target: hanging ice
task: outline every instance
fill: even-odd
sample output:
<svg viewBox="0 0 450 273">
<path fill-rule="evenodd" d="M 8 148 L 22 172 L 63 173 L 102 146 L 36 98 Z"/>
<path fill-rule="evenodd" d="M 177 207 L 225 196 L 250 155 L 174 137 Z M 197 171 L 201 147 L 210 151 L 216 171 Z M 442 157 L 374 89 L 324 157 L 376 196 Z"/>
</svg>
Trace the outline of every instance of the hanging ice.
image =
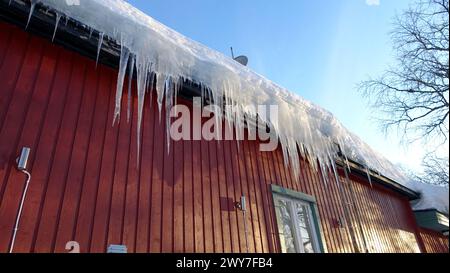
<svg viewBox="0 0 450 273">
<path fill-rule="evenodd" d="M 31 4 L 28 18 L 27 23 L 25 29 L 27 29 L 29 24 L 31 20 L 31 18 L 32 16 L 37 3 L 40 0 L 31 0 Z"/>
<path fill-rule="evenodd" d="M 52 38 L 52 41 L 53 43 L 57 30 L 61 17 L 62 16 L 58 13 L 56 13 L 56 19 L 55 26 Z"/>
<path fill-rule="evenodd" d="M 130 64 L 128 74 L 129 79 L 128 84 L 128 91 L 127 98 L 128 96 L 127 107 L 127 122 L 130 122 L 131 112 L 132 93 L 132 87 L 133 77 L 134 73 L 135 59 L 133 55 L 131 55 L 130 58 Z"/>
<path fill-rule="evenodd" d="M 104 33 L 102 32 L 99 33 L 98 42 L 97 55 L 96 60 L 96 64 L 97 66 L 98 62 L 102 46 L 104 37 Z"/>
<path fill-rule="evenodd" d="M 130 53 L 128 49 L 122 46 L 121 50 L 121 54 L 119 70 L 118 76 L 116 93 L 115 108 L 114 114 L 113 125 L 120 117 L 121 103 L 122 99 L 123 87 L 126 71 L 127 70 Z"/>
<path fill-rule="evenodd" d="M 306 157 L 316 171 L 320 172 L 327 182 L 329 170 L 335 173 L 334 161 L 340 152 L 347 158 L 354 160 L 406 186 L 417 189 L 394 165 L 374 151 L 358 137 L 350 132 L 329 112 L 279 86 L 222 54 L 193 41 L 165 26 L 121 0 L 80 0 L 78 5 L 68 5 L 67 1 L 55 0 L 33 0 L 30 12 L 30 18 L 37 1 L 69 17 L 82 23 L 99 32 L 99 38 L 97 60 L 102 46 L 104 35 L 120 44 L 122 48 L 116 99 L 115 118 L 119 118 L 125 72 L 131 61 L 135 63 L 136 69 L 138 110 L 137 114 L 138 146 L 138 153 L 140 153 L 140 143 L 142 116 L 145 96 L 149 86 L 155 85 L 158 105 L 161 114 L 164 98 L 166 107 L 170 106 L 174 98 L 180 79 L 190 80 L 201 84 L 203 94 L 209 96 L 219 102 L 224 98 L 223 105 L 231 105 L 231 112 L 225 112 L 225 119 L 236 128 L 243 126 L 243 117 L 257 115 L 246 105 L 278 105 L 278 120 L 272 120 L 268 116 L 262 121 L 272 124 L 281 144 L 284 161 L 297 174 L 300 167 L 299 155 Z M 448 189 L 446 203 L 439 208 L 448 210 Z M 171 124 L 166 116 L 166 125 Z M 340 144 L 341 151 L 335 144 Z"/>
</svg>

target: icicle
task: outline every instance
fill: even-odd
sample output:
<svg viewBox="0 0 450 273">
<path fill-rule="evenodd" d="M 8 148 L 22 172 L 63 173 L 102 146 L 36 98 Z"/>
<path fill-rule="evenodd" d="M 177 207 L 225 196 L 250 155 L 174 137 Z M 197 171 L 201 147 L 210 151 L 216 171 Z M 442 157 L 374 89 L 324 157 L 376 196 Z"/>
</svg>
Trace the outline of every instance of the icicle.
<svg viewBox="0 0 450 273">
<path fill-rule="evenodd" d="M 159 112 L 159 120 L 161 123 L 161 112 L 162 104 L 164 97 L 165 90 L 166 84 L 166 80 L 164 75 L 160 73 L 157 73 L 156 76 L 156 84 L 157 100 Z"/>
<path fill-rule="evenodd" d="M 326 168 L 322 165 L 324 164 L 320 164 L 320 172 L 322 179 L 322 180 L 327 188 L 328 185 L 328 177 Z"/>
<path fill-rule="evenodd" d="M 10 0 L 9 3 L 10 6 L 12 2 L 12 0 Z"/>
<path fill-rule="evenodd" d="M 127 107 L 127 121 L 130 122 L 131 112 L 132 91 L 132 86 L 134 70 L 135 62 L 135 57 L 132 55 L 130 55 L 130 64 L 128 74 L 129 79 L 128 86 L 128 91 L 127 100 L 128 98 Z"/>
<path fill-rule="evenodd" d="M 141 134 L 142 118 L 144 106 L 146 88 L 147 84 L 148 74 L 150 69 L 150 65 L 148 61 L 144 59 L 139 55 L 136 56 L 137 80 L 137 86 L 138 108 L 137 133 L 137 160 L 139 163 L 140 156 Z"/>
<path fill-rule="evenodd" d="M 113 124 L 120 119 L 121 103 L 122 99 L 123 89 L 124 80 L 126 72 L 128 66 L 128 62 L 130 54 L 129 50 L 125 47 L 121 45 L 121 53 L 120 60 L 118 77 L 117 82 L 116 95 L 115 106 Z"/>
<path fill-rule="evenodd" d="M 171 141 L 170 130 L 171 122 L 170 111 L 173 105 L 173 100 L 174 92 L 176 91 L 174 87 L 174 82 L 173 78 L 169 78 L 169 79 L 165 81 L 166 85 L 165 90 L 166 90 L 165 95 L 165 103 L 166 123 L 166 129 L 167 149 L 167 153 L 170 154 L 170 139 Z"/>
<path fill-rule="evenodd" d="M 59 13 L 56 13 L 56 19 L 55 26 L 53 34 L 52 41 L 53 43 L 56 34 L 59 22 L 60 22 L 61 16 Z"/>
<path fill-rule="evenodd" d="M 31 0 L 31 5 L 30 9 L 27 23 L 25 29 L 27 29 L 29 24 L 31 20 L 31 18 L 33 14 L 37 1 L 38 0 Z"/>
<path fill-rule="evenodd" d="M 90 28 L 89 31 L 89 39 L 93 38 L 92 37 L 93 31 L 94 33 L 94 28 Z"/>
<path fill-rule="evenodd" d="M 366 165 L 365 168 L 365 169 L 367 176 L 368 179 L 371 187 L 373 187 L 370 173 L 369 169 Z"/>
<path fill-rule="evenodd" d="M 339 188 L 340 186 L 340 181 L 338 172 L 336 167 L 335 162 L 331 157 L 330 159 L 330 163 L 332 167 L 333 174 L 334 174 L 336 182 L 338 186 Z"/>
<path fill-rule="evenodd" d="M 99 33 L 98 44 L 97 54 L 96 63 L 96 67 L 98 64 L 99 57 L 101 50 L 102 46 L 104 37 L 104 33 L 102 32 Z"/>
</svg>

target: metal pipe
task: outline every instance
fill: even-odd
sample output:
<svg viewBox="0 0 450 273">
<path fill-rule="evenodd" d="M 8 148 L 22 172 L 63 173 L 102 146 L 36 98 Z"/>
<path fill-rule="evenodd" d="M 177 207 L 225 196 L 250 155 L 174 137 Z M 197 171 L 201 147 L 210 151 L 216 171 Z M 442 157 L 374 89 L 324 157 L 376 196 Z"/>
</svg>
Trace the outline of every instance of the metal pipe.
<svg viewBox="0 0 450 273">
<path fill-rule="evenodd" d="M 244 230 L 245 234 L 246 250 L 248 254 L 249 252 L 248 235 L 248 231 L 246 215 L 246 210 L 243 210 Z"/>
<path fill-rule="evenodd" d="M 23 169 L 23 170 L 20 171 L 27 175 L 27 179 L 24 190 L 22 196 L 19 208 L 18 213 L 16 217 L 16 220 L 14 228 L 13 235 L 9 251 L 9 253 L 12 253 L 14 248 L 15 241 L 17 234 L 18 229 L 23 208 L 24 203 L 28 189 L 30 181 L 31 181 L 31 175 L 28 171 Z"/>
</svg>

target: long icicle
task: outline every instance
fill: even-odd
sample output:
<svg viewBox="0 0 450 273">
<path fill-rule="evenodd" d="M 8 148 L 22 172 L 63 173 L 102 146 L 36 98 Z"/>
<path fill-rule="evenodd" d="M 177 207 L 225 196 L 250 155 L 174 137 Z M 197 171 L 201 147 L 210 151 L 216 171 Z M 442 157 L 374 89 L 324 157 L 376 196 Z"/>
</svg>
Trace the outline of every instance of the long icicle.
<svg viewBox="0 0 450 273">
<path fill-rule="evenodd" d="M 120 119 L 121 105 L 123 90 L 124 81 L 126 72 L 128 66 L 128 62 L 130 54 L 129 49 L 123 46 L 121 48 L 121 53 L 119 69 L 118 77 L 117 81 L 116 94 L 115 106 L 113 124 Z"/>
<path fill-rule="evenodd" d="M 147 60 L 141 58 L 138 54 L 136 57 L 137 79 L 137 86 L 138 108 L 137 133 L 137 161 L 139 162 L 140 157 L 141 135 L 142 120 L 144 105 L 146 89 L 147 85 L 148 73 L 150 73 L 150 65 Z"/>
<path fill-rule="evenodd" d="M 53 43 L 56 35 L 57 30 L 61 17 L 62 16 L 58 13 L 56 13 L 56 19 L 55 26 L 52 39 L 52 41 Z"/>
<path fill-rule="evenodd" d="M 31 0 L 31 4 L 28 18 L 27 23 L 25 29 L 27 29 L 31 20 L 31 18 L 35 9 L 35 5 L 36 7 L 37 0 Z"/>
<path fill-rule="evenodd" d="M 96 64 L 97 67 L 98 63 L 99 57 L 101 50 L 102 46 L 104 37 L 104 33 L 103 32 L 99 32 L 98 45 L 97 51 Z"/>
<path fill-rule="evenodd" d="M 130 62 L 128 74 L 128 83 L 127 108 L 127 122 L 130 122 L 131 112 L 132 93 L 132 86 L 134 70 L 135 63 L 135 59 L 134 55 L 130 54 Z"/>
</svg>

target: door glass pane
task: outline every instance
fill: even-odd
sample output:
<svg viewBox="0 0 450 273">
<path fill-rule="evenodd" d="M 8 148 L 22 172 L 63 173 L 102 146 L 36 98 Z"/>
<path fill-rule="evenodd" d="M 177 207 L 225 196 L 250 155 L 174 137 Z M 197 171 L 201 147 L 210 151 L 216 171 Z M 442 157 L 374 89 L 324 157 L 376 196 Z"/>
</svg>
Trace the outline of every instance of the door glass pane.
<svg viewBox="0 0 450 273">
<path fill-rule="evenodd" d="M 313 237 L 311 221 L 309 211 L 309 205 L 301 203 L 295 203 L 297 221 L 299 226 L 298 228 L 300 232 L 301 240 L 304 247 L 304 251 L 307 253 L 314 253 Z"/>
<path fill-rule="evenodd" d="M 294 232 L 292 223 L 292 219 L 290 211 L 289 206 L 290 201 L 277 199 L 275 200 L 276 206 L 276 213 L 279 232 L 280 236 L 280 240 L 282 249 L 282 252 L 287 253 L 294 253 L 296 252 L 294 240 Z"/>
</svg>

